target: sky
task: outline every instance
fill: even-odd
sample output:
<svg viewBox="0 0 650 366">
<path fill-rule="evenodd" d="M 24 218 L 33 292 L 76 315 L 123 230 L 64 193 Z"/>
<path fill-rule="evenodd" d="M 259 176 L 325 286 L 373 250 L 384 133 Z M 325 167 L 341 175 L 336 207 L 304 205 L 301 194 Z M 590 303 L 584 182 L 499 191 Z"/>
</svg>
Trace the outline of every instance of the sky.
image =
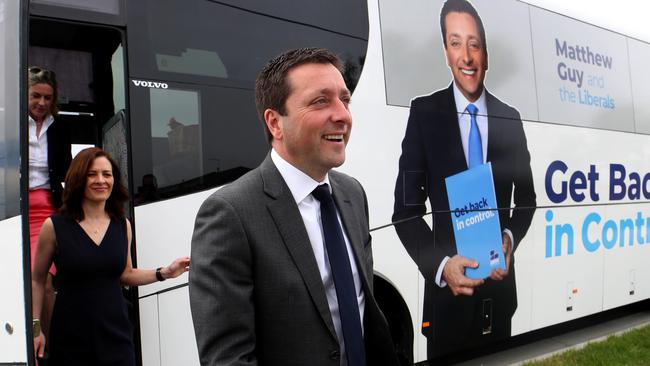
<svg viewBox="0 0 650 366">
<path fill-rule="evenodd" d="M 574 18 L 592 24 L 650 43 L 650 3 L 642 0 L 618 0 L 614 1 L 610 0 L 524 0 L 524 2 Z"/>
</svg>

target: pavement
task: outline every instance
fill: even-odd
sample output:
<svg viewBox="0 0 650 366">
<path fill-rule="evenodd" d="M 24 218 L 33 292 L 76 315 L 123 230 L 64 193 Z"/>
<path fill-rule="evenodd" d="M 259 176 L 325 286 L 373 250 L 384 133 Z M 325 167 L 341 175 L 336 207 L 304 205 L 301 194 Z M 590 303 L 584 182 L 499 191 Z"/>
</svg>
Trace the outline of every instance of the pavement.
<svg viewBox="0 0 650 366">
<path fill-rule="evenodd" d="M 550 337 L 536 340 L 491 354 L 452 364 L 458 366 L 488 366 L 521 365 L 525 362 L 544 359 L 571 349 L 580 349 L 589 343 L 601 341 L 612 335 L 617 335 L 643 326 L 650 325 L 650 305 L 628 312 L 624 312 L 604 321 L 556 334 Z"/>
</svg>

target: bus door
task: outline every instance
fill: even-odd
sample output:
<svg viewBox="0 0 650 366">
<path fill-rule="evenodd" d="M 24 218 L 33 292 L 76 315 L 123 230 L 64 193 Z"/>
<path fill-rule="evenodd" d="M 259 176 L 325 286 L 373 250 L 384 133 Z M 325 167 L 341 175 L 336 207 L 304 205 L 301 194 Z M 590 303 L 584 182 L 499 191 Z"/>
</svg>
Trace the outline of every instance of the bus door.
<svg viewBox="0 0 650 366">
<path fill-rule="evenodd" d="M 59 114 L 55 117 L 56 123 L 66 124 L 73 146 L 73 155 L 84 148 L 92 146 L 102 147 L 105 132 L 114 133 L 110 126 L 116 125 L 116 121 L 125 115 L 124 66 L 122 40 L 122 31 L 116 28 L 105 26 L 98 26 L 41 17 L 32 17 L 30 21 L 30 40 L 28 52 L 28 65 L 40 66 L 56 72 L 59 89 Z"/>
<path fill-rule="evenodd" d="M 54 71 L 57 77 L 59 97 L 58 102 L 59 110 L 54 122 L 64 124 L 69 134 L 72 145 L 71 154 L 74 156 L 83 149 L 96 146 L 104 149 L 113 157 L 120 167 L 123 183 L 129 189 L 128 125 L 125 82 L 125 54 L 124 47 L 125 31 L 120 22 L 107 20 L 98 15 L 95 19 L 98 23 L 91 23 L 78 21 L 85 13 L 71 5 L 56 7 L 36 4 L 30 8 L 29 33 L 29 44 L 27 52 L 27 64 L 41 67 Z M 138 299 L 134 289 L 124 288 L 124 293 L 127 299 Z M 131 310 L 131 318 L 137 325 L 137 300 Z M 127 217 L 132 218 L 130 202 L 125 210 Z M 49 17 L 55 14 L 57 18 Z M 137 333 L 134 338 L 139 339 Z"/>
</svg>

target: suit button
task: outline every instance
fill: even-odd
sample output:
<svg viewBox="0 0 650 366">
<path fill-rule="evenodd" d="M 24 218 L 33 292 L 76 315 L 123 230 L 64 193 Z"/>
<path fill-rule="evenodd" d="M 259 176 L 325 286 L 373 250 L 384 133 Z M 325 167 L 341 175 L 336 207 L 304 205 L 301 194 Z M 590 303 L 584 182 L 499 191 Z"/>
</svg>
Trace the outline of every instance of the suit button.
<svg viewBox="0 0 650 366">
<path fill-rule="evenodd" d="M 330 354 L 330 359 L 334 360 L 338 360 L 340 356 L 340 354 L 338 350 L 333 350 Z"/>
</svg>

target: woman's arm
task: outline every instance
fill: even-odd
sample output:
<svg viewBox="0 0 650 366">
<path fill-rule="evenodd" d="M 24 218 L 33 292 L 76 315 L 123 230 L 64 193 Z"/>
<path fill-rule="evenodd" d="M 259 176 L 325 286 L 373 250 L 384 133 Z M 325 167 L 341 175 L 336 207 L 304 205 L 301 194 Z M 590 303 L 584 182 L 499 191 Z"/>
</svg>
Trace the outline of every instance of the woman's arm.
<svg viewBox="0 0 650 366">
<path fill-rule="evenodd" d="M 153 283 L 158 281 L 155 269 L 140 269 L 132 267 L 131 255 L 130 253 L 131 249 L 132 235 L 130 222 L 126 219 L 128 246 L 126 266 L 122 274 L 120 279 L 123 284 L 131 286 L 139 286 Z M 189 270 L 190 258 L 186 256 L 177 258 L 169 265 L 165 267 L 162 267 L 160 272 L 163 278 L 164 279 L 177 277 Z"/>
<path fill-rule="evenodd" d="M 39 235 L 34 264 L 32 271 L 32 316 L 34 320 L 39 320 L 42 311 L 45 283 L 48 271 L 52 263 L 54 254 L 56 249 L 56 237 L 52 221 L 49 217 L 43 224 Z M 38 335 L 34 334 L 34 350 L 39 357 L 42 357 L 45 344 L 45 338 L 42 332 Z"/>
</svg>

